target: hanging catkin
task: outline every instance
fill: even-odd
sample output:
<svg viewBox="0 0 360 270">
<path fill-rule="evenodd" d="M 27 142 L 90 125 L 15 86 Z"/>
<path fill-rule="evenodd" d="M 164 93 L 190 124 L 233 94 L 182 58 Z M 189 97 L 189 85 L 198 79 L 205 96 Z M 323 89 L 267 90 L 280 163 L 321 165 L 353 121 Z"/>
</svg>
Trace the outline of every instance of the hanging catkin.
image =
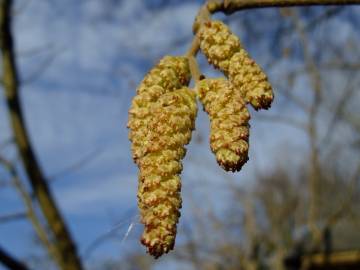
<svg viewBox="0 0 360 270">
<path fill-rule="evenodd" d="M 142 157 L 145 153 L 145 150 L 143 146 L 144 142 L 148 134 L 148 130 L 147 126 L 152 116 L 151 113 L 151 107 L 162 95 L 166 93 L 182 87 L 188 85 L 190 78 L 190 73 L 187 59 L 184 57 L 165 56 L 145 77 L 137 89 L 137 94 L 133 99 L 131 107 L 129 111 L 129 117 L 128 126 L 130 129 L 129 138 L 132 143 L 132 152 L 134 161 L 138 164 L 138 159 Z"/>
<path fill-rule="evenodd" d="M 184 147 L 190 141 L 197 111 L 195 97 L 195 93 L 189 89 L 181 86 L 188 84 L 190 75 L 187 60 L 183 58 L 166 57 L 143 79 L 138 89 L 138 95 L 134 98 L 129 118 L 130 138 L 132 145 L 133 156 L 140 169 L 139 177 L 138 202 L 142 222 L 146 226 L 141 241 L 147 248 L 149 253 L 156 257 L 160 256 L 173 248 L 176 235 L 176 228 L 180 214 L 181 202 L 180 192 L 181 184 L 179 175 L 182 169 L 181 160 L 184 156 L 186 151 Z"/>
<path fill-rule="evenodd" d="M 242 97 L 239 92 L 235 90 L 227 80 L 223 78 L 216 79 L 206 79 L 202 80 L 197 83 L 197 89 L 199 97 L 203 105 L 205 110 L 209 115 L 211 123 L 210 130 L 210 142 L 211 150 L 215 153 L 217 161 L 226 171 L 236 171 L 240 170 L 242 166 L 248 159 L 248 154 L 249 122 L 250 116 Z"/>
<path fill-rule="evenodd" d="M 252 58 L 247 53 L 242 46 L 237 36 L 231 33 L 231 32 L 227 25 L 220 21 L 209 21 L 202 24 L 202 25 L 197 33 L 200 41 L 200 48 L 211 64 L 223 71 L 235 88 L 238 89 L 246 102 L 251 104 L 256 110 L 269 108 L 273 99 L 273 94 L 271 86 L 265 74 Z"/>
<path fill-rule="evenodd" d="M 176 227 L 180 216 L 181 200 L 180 194 L 181 184 L 179 175 L 182 169 L 181 160 L 185 153 L 184 145 L 188 144 L 191 138 L 191 132 L 194 128 L 196 113 L 196 108 L 195 93 L 187 88 L 182 88 L 161 96 L 152 109 L 152 119 L 148 125 L 149 131 L 149 136 L 145 146 L 147 154 L 139 160 L 139 166 L 140 170 L 138 196 L 141 219 L 145 226 L 145 230 L 141 239 L 142 243 L 148 247 L 148 250 L 153 256 L 158 257 L 172 249 L 175 243 L 176 231 Z"/>
</svg>

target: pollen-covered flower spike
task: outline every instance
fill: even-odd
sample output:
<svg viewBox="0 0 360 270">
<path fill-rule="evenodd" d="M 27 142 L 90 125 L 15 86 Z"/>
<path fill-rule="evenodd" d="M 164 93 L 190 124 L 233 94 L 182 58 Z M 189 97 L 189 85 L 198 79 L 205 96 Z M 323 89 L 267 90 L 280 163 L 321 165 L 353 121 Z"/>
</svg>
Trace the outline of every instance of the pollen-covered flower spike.
<svg viewBox="0 0 360 270">
<path fill-rule="evenodd" d="M 250 57 L 242 46 L 238 37 L 231 32 L 227 25 L 220 21 L 208 21 L 203 24 L 197 33 L 200 41 L 200 47 L 210 63 L 224 72 L 224 74 L 228 76 L 230 81 L 236 89 L 239 89 L 246 103 L 250 103 L 256 110 L 269 108 L 273 99 L 273 95 L 272 88 L 265 74 L 252 58 Z"/>
<path fill-rule="evenodd" d="M 131 107 L 129 111 L 129 116 L 128 127 L 130 128 L 129 137 L 132 143 L 132 154 L 134 160 L 137 164 L 139 159 L 145 154 L 145 150 L 143 144 L 148 135 L 148 124 L 151 118 L 151 106 L 164 94 L 184 86 L 187 86 L 190 80 L 190 72 L 187 58 L 180 56 L 166 56 L 160 60 L 160 61 L 145 77 L 137 89 L 137 94 L 133 99 Z"/>
<path fill-rule="evenodd" d="M 247 109 L 244 101 L 239 91 L 235 90 L 226 78 L 216 78 L 214 79 L 203 79 L 197 83 L 197 92 L 206 112 L 208 113 L 211 122 L 210 131 L 210 146 L 216 157 L 218 164 L 227 171 L 239 171 L 248 159 L 248 153 L 249 123 L 250 115 Z"/>
<path fill-rule="evenodd" d="M 156 258 L 174 248 L 178 220 L 180 216 L 181 200 L 180 194 L 181 184 L 179 175 L 182 170 L 181 160 L 185 154 L 185 150 L 184 146 L 189 143 L 191 137 L 191 133 L 194 128 L 197 110 L 195 97 L 195 92 L 185 87 L 184 86 L 184 88 L 173 91 L 163 95 L 159 99 L 151 108 L 151 119 L 148 124 L 148 134 L 147 138 L 143 143 L 145 155 L 139 159 L 138 163 L 140 171 L 139 177 L 138 200 L 142 222 L 146 226 L 141 241 L 147 248 L 149 253 Z"/>
<path fill-rule="evenodd" d="M 184 156 L 186 151 L 184 145 L 190 141 L 191 131 L 194 127 L 196 111 L 195 93 L 184 86 L 188 85 L 190 78 L 189 64 L 185 57 L 178 57 L 166 56 L 146 75 L 137 90 L 137 94 L 134 98 L 129 113 L 128 126 L 130 130 L 129 137 L 132 143 L 133 158 L 140 170 L 139 176 L 138 203 L 140 209 L 141 219 L 145 226 L 141 241 L 147 248 L 148 252 L 157 258 L 172 249 L 175 243 L 176 227 L 180 214 L 181 203 L 180 190 L 181 184 L 179 175 L 182 169 L 181 160 Z"/>
<path fill-rule="evenodd" d="M 248 54 L 244 49 L 240 49 L 240 51 L 234 54 L 230 60 L 229 69 L 229 79 L 235 88 L 239 89 L 246 102 L 251 104 L 256 110 L 261 109 L 268 109 L 271 105 L 273 98 L 273 93 L 272 88 L 268 80 L 266 75 L 257 64 Z"/>
</svg>

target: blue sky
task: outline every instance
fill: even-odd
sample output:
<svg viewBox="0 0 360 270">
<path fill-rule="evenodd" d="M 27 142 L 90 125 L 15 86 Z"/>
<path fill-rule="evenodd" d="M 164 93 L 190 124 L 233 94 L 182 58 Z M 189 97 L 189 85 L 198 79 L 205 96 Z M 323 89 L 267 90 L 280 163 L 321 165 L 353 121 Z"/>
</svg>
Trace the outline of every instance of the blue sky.
<svg viewBox="0 0 360 270">
<path fill-rule="evenodd" d="M 136 87 L 148 69 L 165 54 L 184 54 L 192 36 L 191 28 L 193 20 L 201 1 L 172 1 L 168 6 L 159 8 L 160 1 L 102 1 L 42 0 L 38 1 L 16 1 L 14 27 L 19 67 L 23 84 L 21 95 L 27 123 L 33 144 L 44 171 L 52 180 L 52 189 L 82 253 L 95 238 L 118 226 L 119 235 L 95 250 L 92 258 L 117 257 L 134 248 L 139 249 L 138 240 L 142 227 L 136 224 L 125 243 L 121 241 L 130 224 L 137 221 L 136 191 L 137 187 L 137 169 L 131 158 L 126 126 L 127 112 Z M 186 199 L 191 192 L 199 201 L 206 200 L 220 208 L 224 206 L 218 200 L 227 196 L 226 190 L 219 189 L 225 175 L 216 164 L 215 160 L 208 147 L 208 118 L 199 106 L 197 127 L 184 162 L 183 181 L 184 208 L 180 226 L 188 220 L 186 213 L 191 205 Z M 254 173 L 272 167 L 273 161 L 284 155 L 288 155 L 294 163 L 303 155 L 292 155 L 306 151 L 306 136 L 292 127 L 252 119 L 250 160 L 239 174 L 225 174 L 240 186 L 249 184 Z M 255 40 L 247 33 L 239 15 L 234 15 L 230 25 L 234 31 L 240 35 L 251 53 L 260 64 L 266 65 L 276 52 L 270 40 L 275 34 L 269 29 L 280 22 L 275 20 L 277 14 L 274 10 L 255 12 L 270 21 L 275 19 L 274 24 L 253 25 L 254 29 L 260 31 L 260 40 Z M 0 223 L 0 243 L 19 257 L 29 256 L 29 247 L 34 247 L 31 227 L 25 222 Z M 356 8 L 348 15 L 333 19 L 320 29 L 325 32 L 341 29 L 329 36 L 341 43 L 353 39 L 359 42 L 360 9 Z M 2 188 L 0 192 L 0 215 L 23 209 L 22 205 L 15 192 L 9 188 Z M 281 73 L 298 67 L 296 59 L 280 59 L 272 69 L 269 76 L 274 85 L 281 85 Z M 10 137 L 10 133 L 3 96 L 0 94 L 0 143 Z M 292 107 L 284 109 L 281 96 L 275 102 L 271 110 L 274 114 L 281 109 L 298 118 L 303 117 Z M 1 153 L 12 159 L 16 158 L 14 148 L 8 147 Z M 306 78 L 300 79 L 296 82 L 299 93 L 306 88 Z M 67 171 L 69 167 L 80 162 L 85 158 L 86 162 L 75 170 Z M 206 74 L 217 74 L 206 67 Z M 205 68 L 205 60 L 200 56 L 201 63 Z M 314 33 L 314 38 L 322 33 Z M 39 252 L 35 248 L 31 253 Z M 290 35 L 289 42 L 294 42 Z M 5 174 L 0 170 L 0 177 Z M 106 6 L 114 3 L 114 7 Z"/>
</svg>

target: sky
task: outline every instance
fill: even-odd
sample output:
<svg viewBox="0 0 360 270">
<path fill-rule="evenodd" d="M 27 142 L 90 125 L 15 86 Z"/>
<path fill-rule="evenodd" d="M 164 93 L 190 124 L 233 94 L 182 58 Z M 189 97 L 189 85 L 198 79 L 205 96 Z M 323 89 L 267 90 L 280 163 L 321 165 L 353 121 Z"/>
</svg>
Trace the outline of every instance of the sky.
<svg viewBox="0 0 360 270">
<path fill-rule="evenodd" d="M 56 199 L 82 254 L 96 238 L 117 228 L 116 236 L 93 251 L 87 261 L 121 256 L 134 249 L 141 249 L 138 240 L 142 228 L 138 221 L 136 200 L 137 180 L 137 169 L 131 158 L 127 127 L 127 112 L 137 85 L 149 69 L 165 54 L 178 55 L 185 53 L 192 37 L 192 25 L 193 19 L 202 1 L 168 1 L 164 6 L 164 1 L 118 0 L 61 0 L 20 1 L 15 1 L 13 29 L 15 37 L 17 58 L 22 84 L 21 99 L 30 136 L 39 161 L 50 182 Z M 186 198 L 192 194 L 200 201 L 210 199 L 212 206 L 220 208 L 225 207 L 219 199 L 227 197 L 226 191 L 218 188 L 225 177 L 239 185 L 251 185 L 251 179 L 256 172 L 272 167 L 275 160 L 284 153 L 292 157 L 290 162 L 296 162 L 300 155 L 291 154 L 305 150 L 306 136 L 293 128 L 279 124 L 272 125 L 254 118 L 251 123 L 250 159 L 241 172 L 234 174 L 224 173 L 217 165 L 208 145 L 208 120 L 200 105 L 195 130 L 184 161 L 184 170 L 182 174 L 184 203 L 180 227 L 188 221 L 186 214 L 192 206 Z M 255 59 L 265 67 L 269 60 L 269 50 L 273 50 L 271 55 L 278 53 L 271 40 L 276 37 L 271 28 L 280 22 L 251 26 L 260 33 L 260 41 L 246 33 L 247 26 L 242 23 L 240 15 L 233 15 L 230 24 L 235 33 L 239 34 Z M 0 244 L 19 257 L 29 258 L 29 247 L 35 246 L 31 227 L 25 220 L 0 225 Z M 341 30 L 329 36 L 341 42 L 353 39 L 360 42 L 359 25 L 360 9 L 356 8 L 351 13 L 359 16 L 332 19 L 321 31 Z M 23 209 L 21 202 L 12 188 L 0 188 L 0 215 Z M 276 85 L 282 83 L 277 80 L 283 72 L 298 65 L 296 60 L 279 59 L 269 75 L 270 80 Z M 0 96 L 0 144 L 11 136 L 3 94 Z M 274 10 L 255 12 L 266 20 L 273 21 L 277 14 Z M 2 154 L 13 160 L 17 157 L 14 148 L 9 146 L 0 150 Z M 212 75 L 218 74 L 206 66 L 204 58 L 200 56 L 200 61 L 205 73 Z M 282 105 L 282 99 L 277 98 L 271 110 L 277 113 Z M 298 80 L 300 93 L 306 86 L 306 79 Z M 286 108 L 290 113 L 301 118 L 295 108 Z M 36 248 L 30 251 L 33 256 L 42 252 Z M 0 170 L 0 177 L 4 177 L 5 172 Z M 130 226 L 130 236 L 125 237 Z M 258 112 L 260 116 L 268 112 Z"/>
</svg>

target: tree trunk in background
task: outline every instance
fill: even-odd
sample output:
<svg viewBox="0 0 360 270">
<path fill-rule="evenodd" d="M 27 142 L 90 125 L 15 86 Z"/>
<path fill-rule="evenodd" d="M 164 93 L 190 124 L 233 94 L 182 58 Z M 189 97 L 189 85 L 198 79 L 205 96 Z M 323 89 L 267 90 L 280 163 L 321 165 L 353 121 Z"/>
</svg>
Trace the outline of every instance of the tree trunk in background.
<svg viewBox="0 0 360 270">
<path fill-rule="evenodd" d="M 51 192 L 48 186 L 47 181 L 34 154 L 26 129 L 19 97 L 19 84 L 18 73 L 15 61 L 15 57 L 11 29 L 11 12 L 12 0 L 0 0 L 0 43 L 2 56 L 3 74 L 2 82 L 4 88 L 14 137 L 26 172 L 32 188 L 33 193 L 38 201 L 43 214 L 53 235 L 55 246 L 59 255 L 59 266 L 65 270 L 78 270 L 82 269 L 81 262 L 77 254 L 76 247 L 60 212 L 54 200 Z"/>
</svg>

